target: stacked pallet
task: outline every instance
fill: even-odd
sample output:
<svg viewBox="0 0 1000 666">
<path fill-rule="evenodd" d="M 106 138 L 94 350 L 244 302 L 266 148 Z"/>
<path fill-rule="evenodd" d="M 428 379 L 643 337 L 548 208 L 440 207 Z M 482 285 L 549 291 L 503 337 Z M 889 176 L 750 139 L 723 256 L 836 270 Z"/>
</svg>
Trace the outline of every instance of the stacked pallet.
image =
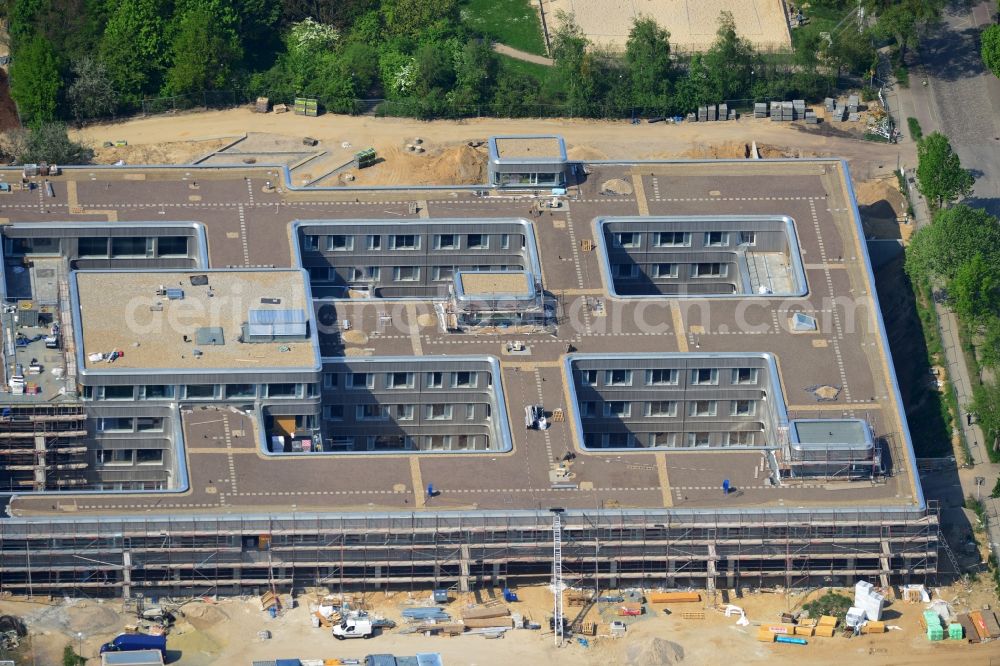
<svg viewBox="0 0 1000 666">
<path fill-rule="evenodd" d="M 649 603 L 654 604 L 685 603 L 700 602 L 701 598 L 700 593 L 696 592 L 654 592 L 648 595 Z"/>
</svg>

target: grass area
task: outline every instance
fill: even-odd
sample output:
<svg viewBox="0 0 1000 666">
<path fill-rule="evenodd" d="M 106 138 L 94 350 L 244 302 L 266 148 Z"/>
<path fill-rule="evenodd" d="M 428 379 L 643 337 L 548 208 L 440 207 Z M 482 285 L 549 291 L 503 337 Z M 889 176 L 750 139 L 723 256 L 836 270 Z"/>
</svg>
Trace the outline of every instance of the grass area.
<svg viewBox="0 0 1000 666">
<path fill-rule="evenodd" d="M 907 120 L 908 127 L 911 139 L 918 142 L 923 136 L 922 129 L 919 122 L 915 117 L 908 117 Z"/>
<path fill-rule="evenodd" d="M 491 39 L 516 49 L 539 55 L 545 55 L 545 46 L 538 12 L 533 0 L 465 0 L 461 9 L 462 22 L 471 29 Z"/>
<path fill-rule="evenodd" d="M 529 75 L 539 81 L 544 81 L 548 73 L 551 68 L 547 66 L 529 62 L 502 55 L 498 55 L 500 66 L 503 70 L 511 72 Z"/>
<path fill-rule="evenodd" d="M 848 610 L 853 605 L 853 600 L 849 597 L 845 595 L 833 592 L 827 592 L 827 593 L 813 601 L 803 605 L 803 609 L 809 611 L 810 618 L 818 618 L 823 615 L 828 615 L 841 618 L 845 616 Z"/>
<path fill-rule="evenodd" d="M 809 23 L 791 30 L 793 49 L 797 50 L 814 42 L 812 38 L 822 32 L 830 33 L 844 18 L 846 13 L 852 13 L 855 9 L 846 10 L 839 8 L 827 7 L 819 5 L 810 7 L 802 13 L 809 18 Z"/>
</svg>

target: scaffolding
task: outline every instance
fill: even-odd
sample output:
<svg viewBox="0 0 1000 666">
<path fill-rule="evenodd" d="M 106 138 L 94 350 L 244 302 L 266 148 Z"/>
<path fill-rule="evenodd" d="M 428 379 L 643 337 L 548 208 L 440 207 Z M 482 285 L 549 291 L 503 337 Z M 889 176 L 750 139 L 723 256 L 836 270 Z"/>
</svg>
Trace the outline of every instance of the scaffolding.
<svg viewBox="0 0 1000 666">
<path fill-rule="evenodd" d="M 16 491 L 41 491 L 84 487 L 87 483 L 85 472 L 88 468 L 86 438 L 86 417 L 82 404 L 58 404 L 33 403 L 0 407 L 0 487 Z"/>
<path fill-rule="evenodd" d="M 393 514 L 147 517 L 20 519 L 0 521 L 0 592 L 121 596 L 140 590 L 145 594 L 237 594 L 315 585 L 358 591 L 455 586 L 462 590 L 553 581 L 553 515 L 549 511 L 399 513 Z M 859 577 L 905 582 L 933 582 L 938 570 L 939 524 L 936 508 L 908 509 L 724 510 L 685 511 L 673 510 L 567 510 L 559 516 L 559 551 L 565 584 L 610 588 L 630 586 L 677 588 L 801 587 L 849 583 Z"/>
</svg>

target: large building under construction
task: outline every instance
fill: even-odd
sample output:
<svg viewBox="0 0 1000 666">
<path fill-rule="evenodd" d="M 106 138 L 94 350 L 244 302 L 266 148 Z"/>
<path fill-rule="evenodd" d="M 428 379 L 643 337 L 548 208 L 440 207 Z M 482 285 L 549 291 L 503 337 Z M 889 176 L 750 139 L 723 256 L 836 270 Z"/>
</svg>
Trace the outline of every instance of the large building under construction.
<svg viewBox="0 0 1000 666">
<path fill-rule="evenodd" d="M 247 592 L 266 587 L 460 587 L 549 579 L 555 564 L 567 579 L 605 586 L 747 587 L 928 580 L 937 573 L 938 515 L 922 494 L 847 168 L 841 160 L 570 163 L 558 137 L 502 137 L 492 142 L 489 182 L 479 187 L 296 188 L 284 167 L 68 167 L 45 176 L 0 169 L 4 372 L 0 389 L 0 592 L 105 595 Z"/>
</svg>

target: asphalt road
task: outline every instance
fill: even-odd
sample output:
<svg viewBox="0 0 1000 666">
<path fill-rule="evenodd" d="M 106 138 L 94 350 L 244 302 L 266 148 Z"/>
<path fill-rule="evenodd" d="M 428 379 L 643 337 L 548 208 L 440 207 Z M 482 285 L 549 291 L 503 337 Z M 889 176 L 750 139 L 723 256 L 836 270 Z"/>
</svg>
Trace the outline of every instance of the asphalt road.
<svg viewBox="0 0 1000 666">
<path fill-rule="evenodd" d="M 902 125 L 905 129 L 905 118 L 911 116 L 918 119 L 925 135 L 936 130 L 947 135 L 966 168 L 972 169 L 976 177 L 975 191 L 965 203 L 984 208 L 994 215 L 1000 215 L 1000 80 L 984 68 L 980 57 L 978 36 L 984 26 L 994 20 L 995 2 L 982 2 L 967 10 L 951 10 L 941 26 L 922 43 L 917 66 L 911 68 L 910 90 L 896 90 Z M 952 312 L 937 304 L 949 376 L 956 391 L 960 408 L 960 422 L 971 451 L 973 468 L 960 470 L 963 495 L 982 497 L 988 518 L 989 539 L 992 551 L 1000 557 L 1000 500 L 987 497 L 1000 473 L 1000 465 L 990 463 L 986 451 L 987 444 L 979 426 L 969 423 L 965 409 L 971 399 L 972 383 L 958 336 L 956 320 Z M 915 206 L 918 225 L 930 222 L 926 204 L 916 196 Z M 977 490 L 976 478 L 984 478 L 983 487 Z"/>
</svg>

